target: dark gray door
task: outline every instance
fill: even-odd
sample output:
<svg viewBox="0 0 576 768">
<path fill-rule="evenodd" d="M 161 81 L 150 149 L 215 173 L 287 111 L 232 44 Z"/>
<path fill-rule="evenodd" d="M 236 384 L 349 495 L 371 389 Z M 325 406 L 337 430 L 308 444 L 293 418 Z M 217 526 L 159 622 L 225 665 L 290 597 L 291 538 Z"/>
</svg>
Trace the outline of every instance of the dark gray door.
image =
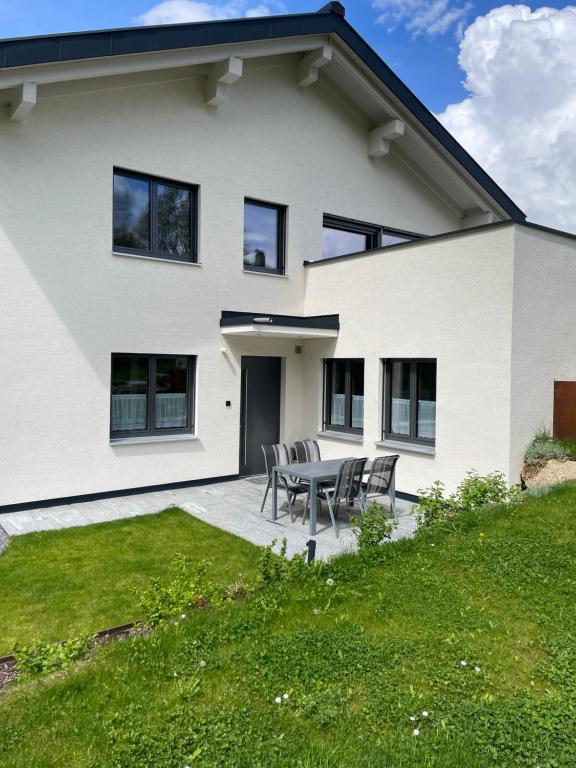
<svg viewBox="0 0 576 768">
<path fill-rule="evenodd" d="M 240 452 L 240 475 L 262 474 L 266 471 L 261 445 L 279 443 L 280 427 L 281 358 L 269 357 L 243 356 L 241 365 Z"/>
</svg>

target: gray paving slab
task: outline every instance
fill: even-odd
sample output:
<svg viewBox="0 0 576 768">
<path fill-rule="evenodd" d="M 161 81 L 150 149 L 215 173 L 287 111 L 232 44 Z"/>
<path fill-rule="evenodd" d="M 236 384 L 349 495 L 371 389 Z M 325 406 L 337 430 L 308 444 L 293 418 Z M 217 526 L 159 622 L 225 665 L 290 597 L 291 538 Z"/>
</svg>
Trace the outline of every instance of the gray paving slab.
<svg viewBox="0 0 576 768">
<path fill-rule="evenodd" d="M 293 523 L 288 513 L 285 497 L 279 492 L 279 519 L 271 521 L 271 499 L 269 494 L 264 512 L 260 515 L 260 508 L 266 485 L 244 479 L 220 482 L 186 488 L 116 497 L 106 499 L 0 514 L 0 523 L 8 536 L 24 535 L 31 532 L 87 525 L 155 513 L 172 506 L 178 506 L 194 517 L 258 545 L 270 545 L 274 539 L 278 550 L 282 538 L 286 538 L 288 556 L 304 551 L 309 538 L 307 525 L 301 523 L 303 507 L 302 501 L 296 504 L 297 518 Z M 318 517 L 317 545 L 316 556 L 322 559 L 354 549 L 354 538 L 347 521 L 343 518 L 339 522 L 340 535 L 337 539 L 324 506 Z M 393 539 L 413 536 L 416 525 L 413 504 L 398 499 L 399 523 L 393 534 Z"/>
</svg>

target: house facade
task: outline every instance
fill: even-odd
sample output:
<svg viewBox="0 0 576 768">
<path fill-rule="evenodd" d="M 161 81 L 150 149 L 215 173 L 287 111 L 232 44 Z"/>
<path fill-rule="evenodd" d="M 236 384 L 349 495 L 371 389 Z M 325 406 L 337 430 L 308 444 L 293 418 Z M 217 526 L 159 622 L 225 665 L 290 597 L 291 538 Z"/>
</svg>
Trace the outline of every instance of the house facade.
<svg viewBox="0 0 576 768">
<path fill-rule="evenodd" d="M 325 458 L 400 453 L 396 487 L 410 497 L 438 478 L 453 488 L 469 469 L 503 472 L 517 482 L 524 450 L 537 428 L 552 423 L 554 380 L 576 380 L 576 240 L 571 236 L 525 223 L 522 212 L 475 163 L 345 21 L 341 4 L 332 2 L 318 13 L 0 41 L 0 232 L 1 294 L 0 508 L 261 472 L 261 443 L 316 437 Z"/>
</svg>

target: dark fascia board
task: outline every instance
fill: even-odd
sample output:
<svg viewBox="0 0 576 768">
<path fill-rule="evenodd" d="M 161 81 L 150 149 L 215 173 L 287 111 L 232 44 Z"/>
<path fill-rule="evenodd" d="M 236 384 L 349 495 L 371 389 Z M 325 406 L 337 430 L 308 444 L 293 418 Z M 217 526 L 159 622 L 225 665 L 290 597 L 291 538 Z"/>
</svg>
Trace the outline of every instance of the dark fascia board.
<svg viewBox="0 0 576 768">
<path fill-rule="evenodd" d="M 576 234 L 530 222 L 508 219 L 487 224 L 456 230 L 429 236 L 421 236 L 417 239 L 375 249 L 353 253 L 312 260 L 304 260 L 303 264 L 307 267 L 384 253 L 388 251 L 393 250 L 416 247 L 443 240 L 459 237 L 465 237 L 472 234 L 477 234 L 511 225 L 555 235 L 569 240 L 576 241 Z"/>
<path fill-rule="evenodd" d="M 331 3 L 315 13 L 298 14 L 186 24 L 128 28 L 0 40 L 0 69 L 111 56 L 163 51 L 204 46 L 275 39 L 298 36 L 336 34 L 383 83 L 444 148 L 513 220 L 525 220 L 525 214 L 463 148 L 422 103 L 343 17 L 343 7 L 338 3 Z"/>
<path fill-rule="evenodd" d="M 293 316 L 264 313 L 245 312 L 235 311 L 227 311 L 223 310 L 221 314 L 220 327 L 231 327 L 249 325 L 258 325 L 287 327 L 332 330 L 338 331 L 340 327 L 339 314 L 330 315 L 312 316 Z"/>
</svg>

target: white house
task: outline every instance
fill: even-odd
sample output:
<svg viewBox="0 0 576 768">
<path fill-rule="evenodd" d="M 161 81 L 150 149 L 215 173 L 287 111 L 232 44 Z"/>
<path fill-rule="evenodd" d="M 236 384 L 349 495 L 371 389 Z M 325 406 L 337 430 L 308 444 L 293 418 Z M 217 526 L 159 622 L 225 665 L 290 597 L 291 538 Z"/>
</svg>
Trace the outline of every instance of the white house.
<svg viewBox="0 0 576 768">
<path fill-rule="evenodd" d="M 260 444 L 315 436 L 325 457 L 400 453 L 396 487 L 409 496 L 438 478 L 453 488 L 471 467 L 483 473 L 498 469 L 517 482 L 524 449 L 537 429 L 552 422 L 554 381 L 576 379 L 576 241 L 573 236 L 525 223 L 523 213 L 447 132 L 345 20 L 341 4 L 331 2 L 317 13 L 72 34 L 0 41 L 0 262 L 2 266 L 0 345 L 0 507 L 4 509 L 58 499 L 262 472 Z"/>
</svg>

